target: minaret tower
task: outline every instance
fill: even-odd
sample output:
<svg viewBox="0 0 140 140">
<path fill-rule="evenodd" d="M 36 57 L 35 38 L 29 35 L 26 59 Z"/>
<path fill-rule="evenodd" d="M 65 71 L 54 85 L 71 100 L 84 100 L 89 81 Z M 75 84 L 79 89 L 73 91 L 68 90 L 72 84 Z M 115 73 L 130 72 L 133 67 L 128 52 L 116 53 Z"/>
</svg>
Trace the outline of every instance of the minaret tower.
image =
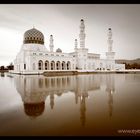
<svg viewBox="0 0 140 140">
<path fill-rule="evenodd" d="M 84 21 L 85 20 L 81 19 L 80 30 L 79 39 L 80 37 L 80 48 L 85 48 L 85 35 L 86 37 L 85 32 L 85 28 Z"/>
<path fill-rule="evenodd" d="M 113 42 L 112 37 L 112 31 L 110 27 L 108 30 L 108 41 L 107 39 L 108 45 L 108 52 L 106 52 L 107 59 L 112 60 L 114 59 L 115 53 L 114 51 L 113 53 L 112 46 Z"/>
<path fill-rule="evenodd" d="M 74 47 L 75 53 L 77 51 L 78 43 L 76 38 L 75 41 L 75 49 Z"/>
<path fill-rule="evenodd" d="M 53 35 L 50 35 L 50 43 L 49 48 L 50 46 L 50 52 L 53 52 L 54 45 L 53 44 Z"/>
</svg>

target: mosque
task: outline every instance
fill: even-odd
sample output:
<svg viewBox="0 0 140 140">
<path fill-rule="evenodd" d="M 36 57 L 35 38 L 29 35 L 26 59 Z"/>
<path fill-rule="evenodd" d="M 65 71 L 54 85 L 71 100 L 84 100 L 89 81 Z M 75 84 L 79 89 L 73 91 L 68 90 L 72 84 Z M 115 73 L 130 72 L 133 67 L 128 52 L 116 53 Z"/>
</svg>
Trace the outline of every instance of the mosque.
<svg viewBox="0 0 140 140">
<path fill-rule="evenodd" d="M 126 65 L 122 64 L 116 64 L 115 61 L 114 56 L 115 58 L 115 52 L 113 52 L 112 46 L 113 42 L 112 37 L 112 30 L 110 27 L 108 30 L 108 35 L 107 33 L 108 39 L 107 41 L 108 45 L 108 50 L 106 53 L 106 59 L 102 59 L 100 58 L 100 54 L 93 53 L 89 53 L 88 50 L 85 45 L 85 36 L 86 38 L 84 21 L 82 18 L 80 21 L 79 47 L 78 44 L 78 40 L 76 39 L 75 38 L 74 51 L 69 53 L 65 53 L 59 48 L 54 51 L 54 47 L 53 40 L 54 42 L 53 35 L 50 35 L 50 38 L 49 49 L 45 47 L 44 42 L 44 37 L 43 33 L 38 30 L 34 28 L 28 30 L 24 33 L 24 37 L 23 44 L 21 48 L 14 61 L 14 69 L 11 73 L 26 74 L 41 74 L 45 72 L 46 71 L 89 71 L 108 70 L 112 71 L 119 70 L 124 70 Z"/>
</svg>

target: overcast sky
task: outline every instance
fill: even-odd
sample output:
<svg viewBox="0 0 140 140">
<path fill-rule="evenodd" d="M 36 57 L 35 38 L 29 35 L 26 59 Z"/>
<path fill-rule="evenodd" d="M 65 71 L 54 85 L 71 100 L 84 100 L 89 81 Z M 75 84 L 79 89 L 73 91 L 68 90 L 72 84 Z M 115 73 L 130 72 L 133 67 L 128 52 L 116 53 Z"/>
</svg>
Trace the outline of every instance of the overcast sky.
<svg viewBox="0 0 140 140">
<path fill-rule="evenodd" d="M 113 34 L 113 49 L 116 53 L 115 59 L 134 59 L 140 57 L 140 4 L 113 4 L 52 4 L 1 4 L 0 7 L 0 65 L 7 65 L 15 59 L 16 55 L 19 51 L 23 42 L 23 35 L 26 30 L 31 29 L 34 25 L 36 29 L 40 30 L 44 34 L 45 38 L 45 45 L 49 51 L 49 36 L 52 34 L 54 37 L 54 50 L 61 48 L 63 52 L 70 52 L 74 50 L 74 39 L 79 39 L 79 31 L 80 19 L 84 18 L 85 22 L 86 42 L 86 46 L 89 50 L 89 52 L 97 53 L 101 54 L 101 58 L 105 58 L 105 53 L 107 50 L 107 32 L 108 28 L 112 28 Z"/>
</svg>

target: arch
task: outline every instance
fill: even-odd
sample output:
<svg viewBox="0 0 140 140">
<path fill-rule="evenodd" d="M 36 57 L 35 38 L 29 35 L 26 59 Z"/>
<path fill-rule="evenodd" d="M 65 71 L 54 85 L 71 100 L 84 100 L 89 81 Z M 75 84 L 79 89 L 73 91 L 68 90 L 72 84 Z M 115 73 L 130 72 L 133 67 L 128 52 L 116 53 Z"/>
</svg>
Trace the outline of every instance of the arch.
<svg viewBox="0 0 140 140">
<path fill-rule="evenodd" d="M 38 68 L 39 70 L 43 70 L 43 61 L 41 60 L 39 60 L 38 64 Z"/>
<path fill-rule="evenodd" d="M 62 70 L 65 70 L 66 64 L 63 60 L 62 65 Z"/>
<path fill-rule="evenodd" d="M 60 65 L 60 61 L 57 61 L 56 64 L 56 69 L 59 70 L 61 69 Z"/>
<path fill-rule="evenodd" d="M 45 70 L 49 70 L 49 61 L 47 59 L 45 62 Z"/>
<path fill-rule="evenodd" d="M 71 66 L 71 64 L 69 60 L 67 63 L 67 70 L 70 70 Z"/>
<path fill-rule="evenodd" d="M 103 63 L 101 61 L 100 65 L 100 69 L 101 71 L 103 67 Z"/>
<path fill-rule="evenodd" d="M 51 70 L 55 70 L 55 62 L 53 61 L 51 61 Z"/>
</svg>

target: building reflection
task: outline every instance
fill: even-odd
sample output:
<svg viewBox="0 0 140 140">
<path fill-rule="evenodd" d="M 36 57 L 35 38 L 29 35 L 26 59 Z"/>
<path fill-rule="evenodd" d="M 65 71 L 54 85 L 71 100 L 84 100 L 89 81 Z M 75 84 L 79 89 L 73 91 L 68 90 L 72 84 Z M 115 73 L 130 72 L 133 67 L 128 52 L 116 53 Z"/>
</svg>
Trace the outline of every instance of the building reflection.
<svg viewBox="0 0 140 140">
<path fill-rule="evenodd" d="M 86 122 L 86 102 L 88 98 L 88 93 L 91 91 L 99 90 L 100 88 L 100 80 L 99 75 L 83 75 L 71 76 L 51 77 L 45 77 L 42 75 L 37 76 L 35 75 L 16 75 L 14 76 L 15 84 L 16 88 L 19 93 L 21 96 L 24 106 L 24 111 L 26 115 L 32 117 L 30 118 L 35 118 L 41 115 L 42 115 L 45 110 L 45 102 L 47 98 L 49 99 L 50 103 L 50 108 L 53 109 L 55 108 L 55 96 L 62 96 L 62 94 L 69 94 L 68 90 L 69 91 L 71 91 L 74 95 L 75 104 L 79 104 L 80 118 L 79 116 L 82 125 L 84 126 Z M 106 90 L 109 95 L 109 108 L 110 116 L 112 115 L 113 97 L 112 93 L 116 90 L 114 90 L 114 85 L 113 78 L 108 75 L 106 75 L 106 85 L 107 83 Z"/>
<path fill-rule="evenodd" d="M 1 77 L 5 77 L 5 73 L 3 72 L 0 73 Z"/>
<path fill-rule="evenodd" d="M 106 91 L 108 94 L 108 104 L 109 108 L 108 106 L 109 110 L 109 116 L 111 119 L 113 112 L 113 95 L 115 92 L 115 86 L 114 75 L 110 75 L 110 74 L 106 76 Z"/>
</svg>

